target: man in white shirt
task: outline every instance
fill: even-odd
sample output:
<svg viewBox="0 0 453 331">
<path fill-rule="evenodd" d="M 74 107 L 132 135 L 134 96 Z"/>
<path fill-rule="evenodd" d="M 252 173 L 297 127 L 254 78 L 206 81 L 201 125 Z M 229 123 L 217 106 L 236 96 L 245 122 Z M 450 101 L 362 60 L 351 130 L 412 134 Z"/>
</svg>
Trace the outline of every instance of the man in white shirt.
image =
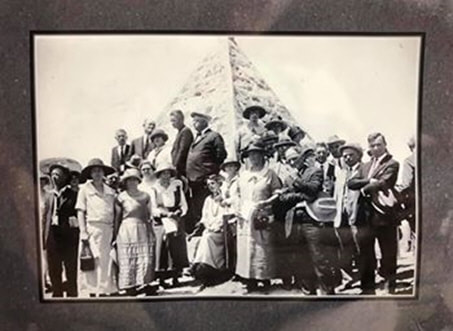
<svg viewBox="0 0 453 331">
<path fill-rule="evenodd" d="M 127 132 L 123 129 L 119 129 L 116 131 L 115 138 L 119 144 L 112 148 L 111 155 L 111 166 L 116 169 L 116 171 L 120 174 L 124 172 L 126 163 L 130 158 L 132 154 L 132 150 L 131 146 L 127 142 Z"/>
</svg>

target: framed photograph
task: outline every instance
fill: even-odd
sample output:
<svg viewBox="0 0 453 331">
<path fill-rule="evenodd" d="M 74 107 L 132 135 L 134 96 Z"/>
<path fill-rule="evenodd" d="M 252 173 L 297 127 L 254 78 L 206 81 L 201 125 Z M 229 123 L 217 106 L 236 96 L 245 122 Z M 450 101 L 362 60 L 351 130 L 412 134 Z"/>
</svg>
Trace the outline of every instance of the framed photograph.
<svg viewBox="0 0 453 331">
<path fill-rule="evenodd" d="M 38 287 L 42 301 L 190 300 L 194 299 L 289 300 L 340 299 L 414 299 L 418 296 L 420 241 L 420 160 L 421 90 L 424 42 L 424 33 L 266 33 L 215 33 L 57 33 L 36 31 L 31 34 L 35 159 L 38 201 L 36 216 L 40 266 Z"/>
</svg>

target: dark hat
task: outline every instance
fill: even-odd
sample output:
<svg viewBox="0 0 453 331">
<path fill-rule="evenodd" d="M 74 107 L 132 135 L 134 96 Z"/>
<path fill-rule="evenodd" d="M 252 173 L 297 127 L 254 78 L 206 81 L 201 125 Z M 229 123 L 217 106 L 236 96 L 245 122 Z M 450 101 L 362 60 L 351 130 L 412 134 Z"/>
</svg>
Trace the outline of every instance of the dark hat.
<svg viewBox="0 0 453 331">
<path fill-rule="evenodd" d="M 70 172 L 69 168 L 65 165 L 61 163 L 54 163 L 49 166 L 49 174 L 51 174 L 53 170 L 58 168 L 62 170 L 65 174 L 65 175 L 69 176 Z"/>
<path fill-rule="evenodd" d="M 116 171 L 111 167 L 104 164 L 102 160 L 98 158 L 94 158 L 89 161 L 87 166 L 82 170 L 81 176 L 81 180 L 83 180 L 91 178 L 91 170 L 96 167 L 99 167 L 103 169 L 104 173 L 105 176 L 109 175 Z"/>
<path fill-rule="evenodd" d="M 176 176 L 176 170 L 174 166 L 172 164 L 168 163 L 161 163 L 157 168 L 154 173 L 156 177 L 159 177 L 162 172 L 168 170 L 172 172 L 172 176 Z"/>
<path fill-rule="evenodd" d="M 133 155 L 132 155 L 130 159 L 126 163 L 126 168 L 138 168 L 140 167 L 142 162 L 142 158 L 139 155 L 135 154 Z"/>
<path fill-rule="evenodd" d="M 261 143 L 257 142 L 251 142 L 243 152 L 243 156 L 246 157 L 247 157 L 249 153 L 253 151 L 257 151 L 260 152 L 265 153 L 265 151 L 264 147 Z"/>
<path fill-rule="evenodd" d="M 126 180 L 130 178 L 136 178 L 140 183 L 141 181 L 141 175 L 139 170 L 134 168 L 128 168 L 121 177 L 121 183 L 125 183 Z"/>
<path fill-rule="evenodd" d="M 227 159 L 221 164 L 220 169 L 224 170 L 227 165 L 236 165 L 236 166 L 239 170 L 241 166 L 240 162 L 234 159 Z"/>
<path fill-rule="evenodd" d="M 305 137 L 306 134 L 304 130 L 297 126 L 292 126 L 288 131 L 288 136 L 292 139 L 294 139 L 298 134 L 302 134 L 302 140 L 304 136 Z"/>
<path fill-rule="evenodd" d="M 289 139 L 284 139 L 274 144 L 274 148 L 285 147 L 292 147 L 298 145 L 295 142 Z"/>
<path fill-rule="evenodd" d="M 282 129 L 283 130 L 287 128 L 287 124 L 284 120 L 283 122 L 282 118 L 279 116 L 272 118 L 265 124 L 265 128 L 269 130 L 271 130 L 277 126 L 280 126 Z"/>
<path fill-rule="evenodd" d="M 249 106 L 251 107 L 247 107 L 243 112 L 243 117 L 247 119 L 249 119 L 252 112 L 257 112 L 259 118 L 263 118 L 265 116 L 266 112 L 266 110 L 260 106 Z"/>
<path fill-rule="evenodd" d="M 208 115 L 203 113 L 197 112 L 192 112 L 191 115 L 192 118 L 196 117 L 200 117 L 204 119 L 209 122 L 210 122 L 212 118 Z"/>
<path fill-rule="evenodd" d="M 363 154 L 363 149 L 361 147 L 358 143 L 346 143 L 340 147 L 340 151 L 342 152 L 346 149 L 351 149 L 355 150 L 361 157 Z"/>
<path fill-rule="evenodd" d="M 266 145 L 271 144 L 273 145 L 274 143 L 278 142 L 278 136 L 272 131 L 269 130 L 265 132 L 264 133 L 261 137 L 260 141 L 264 144 Z"/>
<path fill-rule="evenodd" d="M 168 140 L 168 136 L 165 132 L 164 130 L 160 129 L 155 129 L 150 136 L 150 140 L 153 141 L 153 139 L 160 136 L 161 137 L 166 141 Z"/>
<path fill-rule="evenodd" d="M 345 144 L 345 140 L 344 139 L 340 139 L 337 135 L 332 135 L 334 136 L 330 136 L 327 141 L 327 145 L 329 145 L 333 144 L 338 143 L 342 145 Z"/>
</svg>

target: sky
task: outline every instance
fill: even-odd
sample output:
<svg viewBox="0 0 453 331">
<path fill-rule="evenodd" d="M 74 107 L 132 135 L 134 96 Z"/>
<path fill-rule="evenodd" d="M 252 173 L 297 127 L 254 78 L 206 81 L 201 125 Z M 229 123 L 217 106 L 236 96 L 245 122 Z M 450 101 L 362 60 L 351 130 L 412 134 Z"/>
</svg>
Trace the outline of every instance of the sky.
<svg viewBox="0 0 453 331">
<path fill-rule="evenodd" d="M 143 118 L 157 116 L 177 94 L 191 73 L 204 58 L 227 42 L 227 36 L 161 35 L 45 35 L 35 37 L 36 117 L 38 160 L 50 157 L 70 157 L 77 160 L 84 166 L 92 157 L 99 157 L 109 164 L 112 147 L 116 144 L 114 133 L 117 128 L 125 128 L 131 140 L 142 134 Z M 379 131 L 386 135 L 389 151 L 401 162 L 409 153 L 407 142 L 410 136 L 416 134 L 421 39 L 417 37 L 273 36 L 242 36 L 235 36 L 237 44 L 303 128 L 317 141 L 325 141 L 329 136 L 336 134 L 348 141 L 367 146 L 366 138 L 369 133 Z"/>
</svg>

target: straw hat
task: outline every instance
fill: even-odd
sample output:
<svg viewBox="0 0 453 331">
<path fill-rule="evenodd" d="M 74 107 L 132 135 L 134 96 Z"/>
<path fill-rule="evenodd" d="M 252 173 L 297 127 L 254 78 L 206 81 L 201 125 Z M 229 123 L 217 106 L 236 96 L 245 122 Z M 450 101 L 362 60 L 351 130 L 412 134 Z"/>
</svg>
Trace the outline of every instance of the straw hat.
<svg viewBox="0 0 453 331">
<path fill-rule="evenodd" d="M 343 153 L 344 150 L 347 149 L 352 149 L 356 151 L 359 155 L 360 156 L 364 155 L 363 154 L 363 150 L 359 144 L 355 143 L 346 143 L 340 147 L 340 151 Z"/>
<path fill-rule="evenodd" d="M 162 172 L 167 170 L 171 171 L 173 177 L 174 176 L 176 175 L 176 170 L 174 166 L 172 164 L 168 163 L 161 163 L 157 168 L 154 173 L 156 177 L 159 177 Z"/>
<path fill-rule="evenodd" d="M 225 170 L 225 167 L 228 165 L 236 165 L 237 169 L 239 170 L 241 166 L 240 162 L 236 160 L 231 158 L 232 159 L 227 159 L 221 164 L 220 168 L 221 170 Z"/>
<path fill-rule="evenodd" d="M 150 136 L 150 140 L 153 141 L 153 139 L 160 136 L 161 137 L 165 140 L 163 141 L 167 141 L 169 137 L 168 136 L 164 130 L 160 129 L 155 129 L 151 135 Z"/>
<path fill-rule="evenodd" d="M 346 141 L 345 140 L 340 138 L 336 135 L 332 135 L 334 136 L 330 136 L 327 141 L 327 145 L 330 145 L 338 143 L 342 145 L 345 144 Z"/>
<path fill-rule="evenodd" d="M 81 175 L 81 180 L 83 180 L 91 178 L 91 170 L 96 167 L 99 167 L 103 169 L 105 177 L 106 176 L 111 174 L 116 171 L 115 170 L 115 169 L 111 167 L 104 164 L 102 160 L 98 158 L 94 158 L 89 161 L 87 166 L 82 170 Z"/>
<path fill-rule="evenodd" d="M 274 148 L 287 147 L 293 147 L 297 145 L 295 142 L 289 139 L 284 139 L 274 144 Z"/>
<path fill-rule="evenodd" d="M 197 117 L 203 118 L 204 119 L 208 122 L 210 122 L 212 118 L 208 115 L 203 113 L 197 112 L 192 112 L 191 115 L 192 118 Z"/>
<path fill-rule="evenodd" d="M 127 179 L 134 178 L 141 182 L 142 178 L 139 170 L 135 168 L 128 168 L 121 177 L 121 183 L 123 183 L 124 184 Z"/>
</svg>

